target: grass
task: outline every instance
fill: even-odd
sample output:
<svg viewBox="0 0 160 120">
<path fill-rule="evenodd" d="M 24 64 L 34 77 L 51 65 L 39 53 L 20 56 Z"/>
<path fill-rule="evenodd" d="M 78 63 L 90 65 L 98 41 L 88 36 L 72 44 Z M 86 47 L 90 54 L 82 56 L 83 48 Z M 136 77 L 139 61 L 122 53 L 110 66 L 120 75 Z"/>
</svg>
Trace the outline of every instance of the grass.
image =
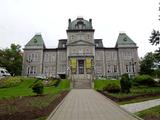
<svg viewBox="0 0 160 120">
<path fill-rule="evenodd" d="M 0 88 L 0 99 L 5 98 L 15 97 L 20 96 L 27 96 L 34 95 L 36 94 L 32 92 L 32 90 L 31 85 L 37 80 L 33 78 L 25 78 L 20 84 L 14 87 L 4 88 Z M 55 87 L 52 86 L 48 87 L 44 87 L 44 94 L 48 94 L 57 93 L 63 90 L 69 90 L 69 86 L 70 88 L 69 83 L 71 81 L 67 80 L 62 80 L 59 85 L 59 86 L 55 88 Z"/>
<path fill-rule="evenodd" d="M 95 80 L 94 83 L 94 89 L 98 90 L 102 90 L 103 88 L 104 87 L 109 84 L 112 83 L 116 83 L 114 84 L 120 85 L 120 80 Z"/>
<path fill-rule="evenodd" d="M 9 88 L 7 85 L 7 88 L 0 88 L 0 103 L 1 101 L 0 108 L 0 113 L 3 114 L 9 114 L 7 113 L 13 114 L 17 112 L 24 112 L 27 110 L 42 109 L 48 106 L 53 100 L 59 96 L 61 92 L 66 90 L 70 90 L 70 81 L 68 80 L 61 80 L 58 86 L 56 87 L 52 86 L 46 87 L 44 87 L 44 94 L 41 96 L 35 96 L 36 94 L 32 92 L 32 88 L 30 87 L 38 80 L 34 78 L 27 78 L 21 77 L 21 79 L 24 79 L 21 82 L 14 86 L 11 85 Z M 48 117 L 46 116 L 38 118 L 35 120 L 44 120 Z M 30 96 L 28 97 L 21 97 L 23 96 Z"/>
<path fill-rule="evenodd" d="M 144 118 L 149 115 L 153 117 L 154 116 L 159 117 L 160 119 L 160 104 L 159 106 L 153 107 L 149 109 L 141 111 L 136 113 L 136 115 L 142 118 Z M 158 120 L 158 119 L 157 118 L 157 120 Z"/>
<path fill-rule="evenodd" d="M 45 117 L 42 117 L 34 119 L 35 120 L 46 120 L 48 116 L 43 116 Z"/>
<path fill-rule="evenodd" d="M 127 94 L 128 93 L 120 93 L 122 92 L 118 93 L 113 93 L 115 94 L 111 93 L 108 93 L 111 95 L 115 97 L 121 98 L 124 97 L 134 96 L 142 94 L 146 94 L 149 93 L 147 94 L 154 93 L 160 93 L 160 88 L 158 87 L 148 87 L 142 86 L 140 87 L 133 87 L 131 88 L 131 92 Z"/>
<path fill-rule="evenodd" d="M 120 93 L 122 92 L 116 93 L 105 93 L 108 94 L 114 97 L 118 98 L 122 98 L 134 96 L 146 94 L 151 94 L 160 93 L 160 88 L 158 87 L 151 87 L 141 86 L 137 87 L 134 86 L 131 88 L 131 92 L 127 94 L 128 93 Z M 103 90 L 103 87 L 110 83 L 114 83 L 118 85 L 120 85 L 120 81 L 118 80 L 95 80 L 94 88 L 97 90 Z M 136 98 L 136 97 L 130 100 L 121 102 L 118 102 L 118 104 L 127 104 L 131 103 L 140 102 L 144 101 L 149 100 L 160 98 L 160 96 L 150 96 L 143 98 L 144 97 L 140 97 Z"/>
<path fill-rule="evenodd" d="M 70 86 L 70 80 L 67 80 L 65 79 L 61 81 L 58 87 L 60 89 L 65 90 L 69 90 Z"/>
<path fill-rule="evenodd" d="M 154 96 L 145 98 L 141 97 L 143 98 L 138 98 L 126 101 L 118 102 L 116 102 L 120 105 L 128 104 L 133 103 L 141 102 L 149 100 L 158 99 L 160 98 L 160 96 Z"/>
</svg>

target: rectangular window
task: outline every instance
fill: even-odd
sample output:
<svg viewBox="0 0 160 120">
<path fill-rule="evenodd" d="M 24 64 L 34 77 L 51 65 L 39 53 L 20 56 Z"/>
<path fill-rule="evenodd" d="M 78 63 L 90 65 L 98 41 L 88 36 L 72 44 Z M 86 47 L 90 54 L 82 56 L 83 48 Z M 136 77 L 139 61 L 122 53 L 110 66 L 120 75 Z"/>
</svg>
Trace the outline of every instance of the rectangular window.
<svg viewBox="0 0 160 120">
<path fill-rule="evenodd" d="M 49 55 L 47 54 L 45 54 L 45 59 L 44 57 L 45 60 L 43 61 L 48 62 L 49 60 Z"/>
<path fill-rule="evenodd" d="M 117 65 L 114 65 L 114 71 L 116 74 L 117 70 Z"/>
<path fill-rule="evenodd" d="M 127 74 L 129 71 L 129 67 L 130 66 L 126 65 L 126 70 Z"/>
<path fill-rule="evenodd" d="M 106 72 L 111 73 L 111 67 L 112 66 L 108 65 L 108 71 Z"/>
</svg>

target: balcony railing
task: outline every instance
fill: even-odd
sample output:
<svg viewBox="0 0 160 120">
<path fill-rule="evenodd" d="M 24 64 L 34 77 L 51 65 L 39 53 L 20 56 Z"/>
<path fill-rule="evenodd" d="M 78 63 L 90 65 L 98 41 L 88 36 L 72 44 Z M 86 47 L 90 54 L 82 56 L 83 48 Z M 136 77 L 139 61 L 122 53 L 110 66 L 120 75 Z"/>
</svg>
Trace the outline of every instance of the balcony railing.
<svg viewBox="0 0 160 120">
<path fill-rule="evenodd" d="M 93 56 L 93 53 L 70 53 L 69 57 L 70 56 Z"/>
</svg>

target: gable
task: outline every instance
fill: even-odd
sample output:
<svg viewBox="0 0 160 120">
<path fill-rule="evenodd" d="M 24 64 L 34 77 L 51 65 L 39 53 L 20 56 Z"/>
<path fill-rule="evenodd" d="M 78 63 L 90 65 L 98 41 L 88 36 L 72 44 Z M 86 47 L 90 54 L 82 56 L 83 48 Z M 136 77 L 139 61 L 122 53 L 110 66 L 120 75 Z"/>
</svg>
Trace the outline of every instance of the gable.
<svg viewBox="0 0 160 120">
<path fill-rule="evenodd" d="M 95 44 L 87 41 L 81 40 L 76 41 L 72 42 L 66 45 L 71 46 L 81 46 L 79 45 L 84 46 L 95 46 Z"/>
</svg>

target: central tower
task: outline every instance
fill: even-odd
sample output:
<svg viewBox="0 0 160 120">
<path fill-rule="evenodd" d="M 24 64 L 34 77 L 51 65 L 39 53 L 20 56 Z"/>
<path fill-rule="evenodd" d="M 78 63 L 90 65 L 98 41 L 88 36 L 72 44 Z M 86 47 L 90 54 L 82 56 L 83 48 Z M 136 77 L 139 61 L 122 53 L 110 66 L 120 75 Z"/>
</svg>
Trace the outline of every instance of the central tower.
<svg viewBox="0 0 160 120">
<path fill-rule="evenodd" d="M 71 19 L 68 20 L 68 24 L 67 35 L 68 39 L 67 44 L 67 57 L 68 61 L 67 65 L 68 67 L 68 71 L 67 71 L 70 78 L 72 79 L 73 87 L 78 88 L 83 86 L 83 88 L 87 87 L 85 88 L 91 87 L 91 84 L 93 76 L 94 64 L 95 51 L 94 34 L 94 30 L 92 26 L 92 19 L 86 20 L 81 17 L 79 17 L 75 20 L 71 21 Z"/>
</svg>

